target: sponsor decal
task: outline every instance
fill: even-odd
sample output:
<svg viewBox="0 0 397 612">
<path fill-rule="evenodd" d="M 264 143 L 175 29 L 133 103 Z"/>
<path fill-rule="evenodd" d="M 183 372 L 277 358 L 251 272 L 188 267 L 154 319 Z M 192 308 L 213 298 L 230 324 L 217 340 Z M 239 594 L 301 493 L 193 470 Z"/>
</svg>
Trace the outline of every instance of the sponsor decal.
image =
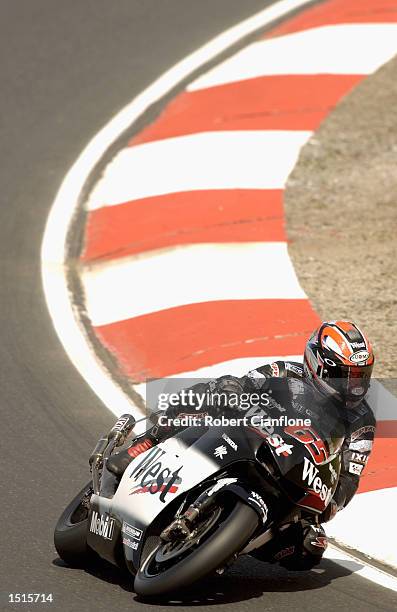
<svg viewBox="0 0 397 612">
<path fill-rule="evenodd" d="M 129 420 L 129 416 L 125 416 L 127 417 L 120 417 L 112 429 L 114 431 L 122 431 L 124 427 Z"/>
<path fill-rule="evenodd" d="M 272 372 L 272 376 L 277 377 L 279 377 L 280 373 L 279 367 L 277 363 L 275 362 L 274 362 L 270 364 Z"/>
<path fill-rule="evenodd" d="M 358 440 L 360 441 L 352 442 L 350 443 L 349 448 L 351 450 L 365 452 L 372 451 L 373 441 L 369 440 Z"/>
<path fill-rule="evenodd" d="M 237 482 L 237 478 L 222 478 L 210 489 L 207 492 L 207 496 L 210 496 L 225 486 Z"/>
<path fill-rule="evenodd" d="M 331 474 L 331 479 L 333 484 L 338 478 L 338 475 L 331 462 L 327 465 L 329 466 L 329 470 Z"/>
<path fill-rule="evenodd" d="M 364 434 L 369 433 L 375 433 L 375 426 L 371 425 L 367 425 L 360 428 L 351 434 L 351 440 L 352 442 Z"/>
<path fill-rule="evenodd" d="M 368 460 L 368 456 L 362 453 L 354 452 L 353 451 L 351 458 L 354 461 L 365 465 L 366 464 Z"/>
<path fill-rule="evenodd" d="M 238 450 L 238 446 L 228 435 L 224 433 L 222 436 L 222 439 L 226 441 L 232 449 L 236 451 Z"/>
<path fill-rule="evenodd" d="M 353 353 L 354 354 L 349 357 L 349 360 L 353 363 L 358 363 L 366 361 L 370 356 L 369 352 L 364 350 Z"/>
<path fill-rule="evenodd" d="M 153 442 L 149 439 L 147 439 L 140 443 L 136 443 L 127 450 L 127 453 L 131 456 L 129 457 L 135 458 L 153 446 Z"/>
<path fill-rule="evenodd" d="M 274 448 L 277 455 L 280 456 L 280 455 L 287 456 L 292 454 L 292 449 L 295 447 L 286 443 L 280 435 L 276 434 L 267 438 L 267 442 Z"/>
<path fill-rule="evenodd" d="M 115 519 L 111 518 L 109 514 L 100 514 L 94 510 L 91 519 L 90 528 L 90 532 L 95 534 L 108 540 L 112 540 L 113 535 L 114 531 Z"/>
<path fill-rule="evenodd" d="M 349 473 L 360 476 L 364 468 L 364 465 L 358 463 L 352 462 L 350 462 L 349 465 Z"/>
<path fill-rule="evenodd" d="M 324 550 L 327 548 L 328 544 L 327 537 L 325 536 L 317 536 L 315 539 L 310 542 L 313 546 L 324 549 Z"/>
<path fill-rule="evenodd" d="M 336 363 L 332 360 L 328 358 L 325 358 L 324 361 L 326 364 L 332 367 L 335 367 L 336 365 Z"/>
<path fill-rule="evenodd" d="M 196 419 L 196 423 L 198 418 L 199 419 L 203 418 L 204 419 L 207 415 L 208 417 L 208 412 L 198 412 L 193 414 L 191 413 L 180 413 L 178 414 L 178 418 L 175 420 L 179 420 L 181 421 L 186 418 L 186 419 L 190 419 L 192 418 Z"/>
<path fill-rule="evenodd" d="M 365 342 L 350 342 L 351 346 L 355 349 L 362 349 L 366 348 L 366 346 Z"/>
<path fill-rule="evenodd" d="M 182 466 L 172 472 L 170 468 L 166 467 L 160 459 L 165 455 L 165 451 L 157 446 L 133 469 L 129 477 L 136 482 L 129 495 L 149 493 L 153 495 L 158 494 L 161 502 L 165 503 L 167 495 L 176 493 L 182 480 L 179 476 Z"/>
<path fill-rule="evenodd" d="M 251 491 L 251 496 L 247 498 L 249 499 L 247 500 L 251 501 L 257 505 L 260 509 L 262 514 L 263 522 L 265 522 L 267 518 L 268 512 L 268 508 L 265 502 L 261 496 L 256 492 L 255 491 Z"/>
<path fill-rule="evenodd" d="M 122 528 L 122 532 L 129 536 L 130 536 L 136 540 L 140 541 L 142 536 L 142 530 L 129 524 L 124 521 L 123 520 Z"/>
<path fill-rule="evenodd" d="M 307 483 L 313 492 L 327 505 L 331 497 L 332 493 L 332 489 L 322 482 L 322 479 L 318 475 L 319 471 L 317 467 L 308 459 L 304 456 L 304 465 L 302 475 L 302 480 Z"/>
<path fill-rule="evenodd" d="M 303 372 L 303 368 L 301 367 L 299 367 L 289 362 L 286 362 L 285 365 L 286 370 L 290 371 L 300 376 L 302 376 Z"/>
<path fill-rule="evenodd" d="M 213 455 L 214 453 L 214 456 L 222 460 L 224 455 L 227 455 L 228 451 L 226 447 L 227 446 L 222 445 L 215 448 Z"/>
<path fill-rule="evenodd" d="M 292 555 L 295 551 L 295 546 L 292 546 L 285 548 L 280 551 L 274 555 L 274 558 L 278 561 L 285 557 Z"/>
<path fill-rule="evenodd" d="M 123 537 L 122 541 L 124 545 L 134 550 L 137 550 L 139 546 L 139 543 L 136 541 L 131 540 L 129 537 Z"/>
</svg>

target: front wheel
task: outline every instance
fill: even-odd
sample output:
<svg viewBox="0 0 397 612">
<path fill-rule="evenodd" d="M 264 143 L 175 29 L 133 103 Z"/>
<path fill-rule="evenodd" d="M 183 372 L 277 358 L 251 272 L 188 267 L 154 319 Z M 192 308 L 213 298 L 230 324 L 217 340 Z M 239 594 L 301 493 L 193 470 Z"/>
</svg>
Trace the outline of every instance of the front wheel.
<svg viewBox="0 0 397 612">
<path fill-rule="evenodd" d="M 192 537 L 187 540 L 173 544 L 161 542 L 146 558 L 142 564 L 135 578 L 134 589 L 137 594 L 143 596 L 159 596 L 174 592 L 189 585 L 222 566 L 245 546 L 258 525 L 258 514 L 251 508 L 237 499 L 233 507 L 214 507 L 213 511 L 196 527 Z"/>
<path fill-rule="evenodd" d="M 56 525 L 54 533 L 54 544 L 58 554 L 61 559 L 70 566 L 75 567 L 84 567 L 95 558 L 95 553 L 88 547 L 87 542 L 88 516 L 90 498 L 93 492 L 91 483 L 89 483 L 79 492 L 66 508 L 60 517 Z"/>
</svg>

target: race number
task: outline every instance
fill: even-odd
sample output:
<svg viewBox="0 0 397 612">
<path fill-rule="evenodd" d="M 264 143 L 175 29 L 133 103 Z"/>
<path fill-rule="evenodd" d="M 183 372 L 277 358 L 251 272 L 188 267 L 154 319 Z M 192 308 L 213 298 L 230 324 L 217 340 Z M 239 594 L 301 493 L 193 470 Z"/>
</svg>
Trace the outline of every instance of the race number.
<svg viewBox="0 0 397 612">
<path fill-rule="evenodd" d="M 289 426 L 284 428 L 284 431 L 299 441 L 306 446 L 316 464 L 321 464 L 329 458 L 329 454 L 325 442 L 319 436 L 314 429 L 308 426 Z"/>
</svg>

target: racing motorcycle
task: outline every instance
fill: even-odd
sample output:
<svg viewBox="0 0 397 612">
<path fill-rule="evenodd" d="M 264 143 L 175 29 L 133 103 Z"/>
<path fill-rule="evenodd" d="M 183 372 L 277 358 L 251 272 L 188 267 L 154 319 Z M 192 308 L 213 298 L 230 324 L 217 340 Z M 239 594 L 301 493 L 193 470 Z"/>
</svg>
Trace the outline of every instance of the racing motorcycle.
<svg viewBox="0 0 397 612">
<path fill-rule="evenodd" d="M 139 596 L 154 597 L 176 592 L 215 571 L 221 573 L 242 554 L 255 555 L 255 551 L 276 537 L 283 526 L 305 517 L 312 520 L 328 506 L 337 485 L 341 463 L 340 450 L 344 439 L 336 424 L 321 417 L 312 419 L 310 426 L 204 426 L 186 427 L 172 437 L 145 451 L 132 460 L 119 481 L 106 467 L 107 460 L 114 451 L 125 443 L 136 423 L 132 415 L 127 414 L 120 417 L 110 432 L 99 440 L 90 458 L 92 479 L 78 494 L 63 512 L 55 528 L 54 541 L 59 556 L 70 566 L 86 566 L 98 556 L 121 568 L 127 568 L 134 577 L 134 590 Z M 296 402 L 284 401 L 283 407 L 273 398 L 273 403 L 284 416 L 298 417 Z M 252 415 L 268 417 L 272 406 L 266 409 L 256 407 L 247 411 L 246 416 L 253 422 Z M 315 418 L 313 407 L 309 412 Z"/>
</svg>

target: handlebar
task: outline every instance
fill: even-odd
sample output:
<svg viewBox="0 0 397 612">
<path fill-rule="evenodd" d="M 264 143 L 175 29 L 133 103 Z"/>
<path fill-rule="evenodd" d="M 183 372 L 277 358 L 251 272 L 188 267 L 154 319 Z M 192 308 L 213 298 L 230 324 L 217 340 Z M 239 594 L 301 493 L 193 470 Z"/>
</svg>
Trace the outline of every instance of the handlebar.
<svg viewBox="0 0 397 612">
<path fill-rule="evenodd" d="M 117 421 L 110 431 L 99 439 L 89 459 L 89 463 L 91 467 L 94 493 L 99 494 L 100 487 L 99 476 L 99 469 L 103 466 L 104 460 L 108 458 L 116 447 L 123 445 L 127 437 L 132 430 L 136 423 L 136 419 L 130 414 L 123 414 Z"/>
</svg>

